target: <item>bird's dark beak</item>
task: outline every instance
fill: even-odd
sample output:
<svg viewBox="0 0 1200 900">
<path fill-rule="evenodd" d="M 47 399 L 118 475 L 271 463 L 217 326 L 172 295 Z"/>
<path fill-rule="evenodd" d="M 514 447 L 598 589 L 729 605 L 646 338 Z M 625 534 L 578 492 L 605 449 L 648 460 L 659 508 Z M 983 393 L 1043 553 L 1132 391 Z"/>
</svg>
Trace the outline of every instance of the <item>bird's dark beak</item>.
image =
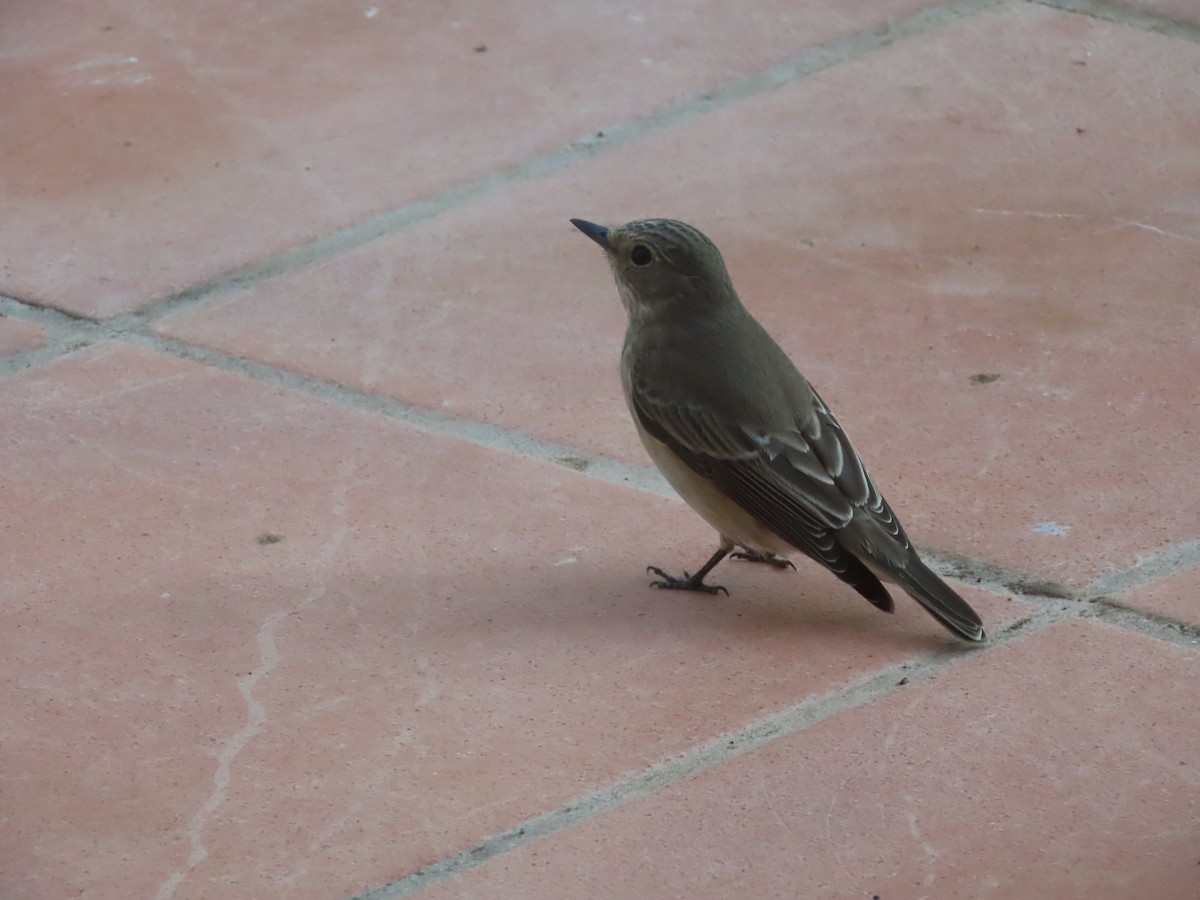
<svg viewBox="0 0 1200 900">
<path fill-rule="evenodd" d="M 582 219 L 572 218 L 571 223 L 583 233 L 602 247 L 607 251 L 611 248 L 608 239 L 609 230 L 604 227 Z"/>
</svg>

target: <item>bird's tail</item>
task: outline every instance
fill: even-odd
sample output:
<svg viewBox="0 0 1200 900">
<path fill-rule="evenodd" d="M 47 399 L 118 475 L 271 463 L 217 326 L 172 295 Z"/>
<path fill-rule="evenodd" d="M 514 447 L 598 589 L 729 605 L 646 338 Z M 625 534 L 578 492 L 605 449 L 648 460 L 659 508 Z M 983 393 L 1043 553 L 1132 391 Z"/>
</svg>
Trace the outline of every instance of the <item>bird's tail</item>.
<svg viewBox="0 0 1200 900">
<path fill-rule="evenodd" d="M 950 631 L 967 640 L 977 642 L 987 640 L 981 619 L 974 609 L 939 577 L 914 555 L 903 568 L 891 573 L 899 585 L 905 589 L 921 606 Z"/>
</svg>

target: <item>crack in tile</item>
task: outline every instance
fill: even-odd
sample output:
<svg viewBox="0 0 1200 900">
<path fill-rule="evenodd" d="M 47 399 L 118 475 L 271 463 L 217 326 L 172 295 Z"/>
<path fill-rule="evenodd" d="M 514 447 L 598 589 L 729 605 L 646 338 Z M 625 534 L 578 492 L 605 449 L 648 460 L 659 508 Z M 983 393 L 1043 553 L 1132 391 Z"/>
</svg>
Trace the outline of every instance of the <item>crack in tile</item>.
<svg viewBox="0 0 1200 900">
<path fill-rule="evenodd" d="M 765 775 L 760 771 L 757 784 L 762 799 L 781 829 L 797 844 L 802 843 L 802 838 L 796 835 L 795 831 L 779 811 L 774 802 L 770 787 L 766 782 Z"/>
<path fill-rule="evenodd" d="M 1140 221 L 1121 219 L 1115 219 L 1118 228 L 1129 227 L 1147 231 L 1162 236 L 1192 243 L 1200 243 L 1200 237 L 1196 237 L 1177 233 L 1165 230 Z"/>
<path fill-rule="evenodd" d="M 841 851 L 843 844 L 835 833 L 834 824 L 836 810 L 839 799 L 844 795 L 849 781 L 849 776 L 842 778 L 836 790 L 832 791 L 830 801 L 825 813 L 825 826 L 826 840 L 833 849 L 833 855 L 848 883 L 853 882 L 853 874 L 846 862 Z"/>
<path fill-rule="evenodd" d="M 1016 217 L 1036 219 L 1075 220 L 1090 220 L 1099 223 L 1110 223 L 1112 227 L 1095 233 L 1097 235 L 1124 228 L 1133 228 L 1146 231 L 1160 236 L 1191 243 L 1200 243 L 1200 236 L 1184 234 L 1167 230 L 1140 220 L 1088 213 L 1066 212 L 975 207 L 926 207 L 922 208 L 906 208 L 906 211 L 916 211 L 966 213 L 1004 217 Z"/>
<path fill-rule="evenodd" d="M 927 842 L 920 831 L 917 814 L 914 805 L 914 798 L 910 795 L 904 795 L 906 806 L 906 818 L 910 834 L 921 847 L 926 856 L 932 860 L 938 859 L 941 855 L 932 845 Z M 927 885 L 933 883 L 929 881 Z"/>
<path fill-rule="evenodd" d="M 1022 210 L 976 207 L 927 207 L 924 211 L 937 212 L 955 212 L 1010 217 L 1025 217 L 1039 219 L 1084 219 L 1093 218 L 1091 214 L 1034 210 Z"/>
<path fill-rule="evenodd" d="M 309 855 L 302 858 L 293 871 L 286 875 L 281 877 L 280 882 L 284 886 L 292 887 L 307 875 L 312 863 L 312 855 L 325 851 L 332 838 L 343 831 L 360 816 L 363 810 L 363 803 L 355 801 L 351 803 L 346 812 L 341 816 L 328 823 L 321 831 L 309 844 L 308 849 Z"/>
<path fill-rule="evenodd" d="M 203 834 L 211 819 L 227 797 L 233 761 L 261 730 L 267 718 L 264 707 L 254 696 L 253 691 L 258 682 L 275 668 L 280 660 L 275 640 L 275 630 L 280 621 L 295 611 L 297 606 L 273 613 L 263 621 L 256 636 L 259 652 L 259 664 L 252 672 L 238 680 L 237 687 L 247 707 L 247 723 L 228 740 L 217 757 L 217 766 L 213 781 L 213 790 L 193 817 L 187 829 L 190 852 L 185 868 L 172 873 L 161 885 L 156 895 L 156 900 L 168 900 L 191 872 L 207 858 L 208 853 Z M 321 588 L 310 593 L 300 605 L 306 605 L 318 601 L 325 591 Z"/>
<path fill-rule="evenodd" d="M 276 639 L 276 632 L 281 622 L 318 602 L 327 593 L 324 584 L 317 584 L 299 601 L 290 607 L 273 612 L 262 621 L 256 633 L 259 661 L 253 671 L 238 679 L 237 688 L 246 707 L 246 721 L 242 728 L 229 739 L 218 754 L 212 790 L 189 822 L 187 835 L 190 851 L 185 867 L 171 873 L 160 886 L 156 894 L 156 900 L 169 900 L 195 869 L 207 859 L 208 851 L 204 838 L 204 832 L 227 797 L 234 763 L 238 756 L 262 730 L 268 719 L 265 708 L 254 694 L 256 685 L 279 665 L 281 658 Z M 316 574 L 320 574 L 328 565 L 351 529 L 345 523 L 345 498 L 356 465 L 354 457 L 344 460 L 339 470 L 339 478 L 331 492 L 333 501 L 330 508 L 337 523 L 313 560 L 312 566 Z"/>
</svg>

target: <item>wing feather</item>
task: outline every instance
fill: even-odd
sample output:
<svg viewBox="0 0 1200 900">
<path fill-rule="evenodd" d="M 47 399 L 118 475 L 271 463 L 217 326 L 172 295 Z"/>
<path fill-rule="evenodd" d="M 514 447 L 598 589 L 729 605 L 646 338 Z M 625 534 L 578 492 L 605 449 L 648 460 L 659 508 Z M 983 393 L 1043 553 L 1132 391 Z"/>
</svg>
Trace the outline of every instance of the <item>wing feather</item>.
<svg viewBox="0 0 1200 900">
<path fill-rule="evenodd" d="M 719 421 L 712 414 L 693 405 L 664 403 L 661 396 L 650 396 L 633 382 L 631 396 L 633 410 L 643 428 L 679 456 L 692 470 L 708 480 L 775 534 L 832 571 L 880 608 L 890 612 L 894 605 L 885 588 L 857 557 L 842 546 L 836 533 L 851 522 L 856 508 L 800 428 L 779 434 L 758 433 Z M 847 441 L 839 452 L 842 460 L 853 460 L 860 470 L 861 464 Z M 842 465 L 843 473 L 856 468 Z"/>
</svg>

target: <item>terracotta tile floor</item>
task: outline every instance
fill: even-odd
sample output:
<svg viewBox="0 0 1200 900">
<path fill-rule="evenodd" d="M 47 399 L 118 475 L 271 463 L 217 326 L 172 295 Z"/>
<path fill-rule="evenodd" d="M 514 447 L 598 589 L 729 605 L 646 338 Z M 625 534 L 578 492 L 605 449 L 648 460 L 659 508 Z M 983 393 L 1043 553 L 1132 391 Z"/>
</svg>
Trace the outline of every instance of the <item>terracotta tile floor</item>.
<svg viewBox="0 0 1200 900">
<path fill-rule="evenodd" d="M 1200 896 L 1200 204 L 1200 5 L 1189 0 L 909 0 L 640 4 L 221 3 L 160 5 L 104 0 L 78 6 L 9 2 L 0 34 L 0 417 L 4 449 L 0 491 L 0 898 L 309 898 L 1181 898 Z M 646 465 L 614 375 L 624 318 L 605 263 L 567 218 L 617 222 L 656 214 L 692 220 L 720 244 L 743 297 L 832 403 L 914 537 L 987 620 L 991 642 L 963 648 L 908 600 L 884 617 L 812 563 L 788 573 L 728 562 L 718 570 L 732 597 L 704 598 L 649 590 L 644 565 L 697 566 L 714 537 Z"/>
</svg>

